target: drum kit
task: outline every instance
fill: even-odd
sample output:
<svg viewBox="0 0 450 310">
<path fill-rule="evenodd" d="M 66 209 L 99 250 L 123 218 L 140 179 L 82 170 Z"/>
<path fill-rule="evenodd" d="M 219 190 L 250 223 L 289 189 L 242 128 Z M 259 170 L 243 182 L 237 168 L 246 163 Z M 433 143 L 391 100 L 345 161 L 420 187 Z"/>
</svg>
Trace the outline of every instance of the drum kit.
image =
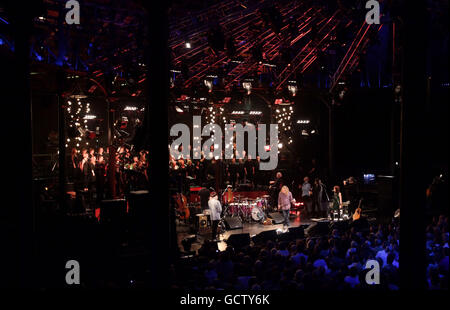
<svg viewBox="0 0 450 310">
<path fill-rule="evenodd" d="M 242 222 L 263 222 L 266 218 L 266 214 L 269 210 L 269 206 L 268 201 L 269 196 L 267 195 L 262 196 L 255 199 L 244 197 L 239 195 L 235 195 L 233 201 L 225 205 L 224 210 L 224 215 L 232 217 L 239 217 Z"/>
<path fill-rule="evenodd" d="M 236 194 L 227 188 L 227 189 L 222 195 L 223 210 L 221 219 L 218 226 L 218 233 L 221 234 L 226 231 L 225 222 L 225 217 L 238 217 L 242 222 L 267 224 L 268 220 L 267 214 L 272 211 L 271 210 L 269 201 L 270 195 L 264 195 L 255 199 L 246 197 L 242 195 Z M 207 229 L 209 225 L 210 211 L 209 209 L 201 210 L 199 202 L 192 199 L 190 199 L 189 208 L 192 219 L 195 224 L 195 229 L 201 231 Z"/>
</svg>

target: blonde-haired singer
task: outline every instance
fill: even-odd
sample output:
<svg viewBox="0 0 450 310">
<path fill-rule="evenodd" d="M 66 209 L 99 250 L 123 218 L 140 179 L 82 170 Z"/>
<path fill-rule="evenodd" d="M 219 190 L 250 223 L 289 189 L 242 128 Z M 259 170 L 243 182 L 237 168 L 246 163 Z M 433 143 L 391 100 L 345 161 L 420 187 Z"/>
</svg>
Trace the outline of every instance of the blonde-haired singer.
<svg viewBox="0 0 450 310">
<path fill-rule="evenodd" d="M 284 230 L 285 228 L 286 230 L 289 225 L 289 214 L 292 202 L 293 203 L 295 203 L 295 198 L 294 200 L 291 192 L 290 192 L 288 187 L 286 186 L 282 186 L 278 196 L 278 210 L 282 210 L 284 219 L 283 226 Z"/>
</svg>

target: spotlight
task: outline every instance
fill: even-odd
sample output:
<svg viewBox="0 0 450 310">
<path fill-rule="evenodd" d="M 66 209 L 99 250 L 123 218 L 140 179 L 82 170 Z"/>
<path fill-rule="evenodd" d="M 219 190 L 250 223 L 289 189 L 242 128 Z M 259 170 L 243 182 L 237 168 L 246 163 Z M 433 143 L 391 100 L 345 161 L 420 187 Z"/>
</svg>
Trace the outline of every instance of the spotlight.
<svg viewBox="0 0 450 310">
<path fill-rule="evenodd" d="M 262 113 L 262 111 L 250 111 L 249 114 L 252 115 L 261 115 Z"/>
<path fill-rule="evenodd" d="M 124 109 L 124 111 L 136 111 L 138 108 L 134 106 L 126 106 Z"/>
<path fill-rule="evenodd" d="M 247 95 L 250 95 L 251 93 L 252 86 L 251 82 L 243 82 L 242 85 L 245 90 L 247 90 Z"/>
<path fill-rule="evenodd" d="M 185 45 L 186 48 L 190 49 L 191 47 L 191 43 L 190 42 L 186 42 Z"/>
<path fill-rule="evenodd" d="M 289 81 L 288 87 L 288 91 L 290 92 L 293 97 L 295 97 L 298 90 L 298 89 L 296 81 Z"/>
<path fill-rule="evenodd" d="M 279 143 L 278 146 L 279 149 L 282 149 L 283 145 L 282 143 Z"/>
<path fill-rule="evenodd" d="M 292 96 L 295 97 L 298 89 L 297 90 L 297 86 L 293 85 L 288 85 L 288 89 Z"/>
<path fill-rule="evenodd" d="M 209 92 L 212 92 L 213 84 L 214 83 L 210 80 L 206 79 L 204 81 L 205 86 L 208 88 Z"/>
<path fill-rule="evenodd" d="M 96 118 L 96 115 L 90 115 L 88 114 L 84 116 L 83 119 L 86 120 L 91 120 Z"/>
</svg>

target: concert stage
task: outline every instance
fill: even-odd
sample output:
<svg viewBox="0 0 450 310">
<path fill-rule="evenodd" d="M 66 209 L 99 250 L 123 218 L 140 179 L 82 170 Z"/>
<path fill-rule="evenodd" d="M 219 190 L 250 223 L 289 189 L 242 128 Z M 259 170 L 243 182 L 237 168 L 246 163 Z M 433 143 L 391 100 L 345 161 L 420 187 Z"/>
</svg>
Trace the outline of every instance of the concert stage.
<svg viewBox="0 0 450 310">
<path fill-rule="evenodd" d="M 273 224 L 265 225 L 260 222 L 239 222 L 239 228 L 232 229 L 228 228 L 220 233 L 217 243 L 217 247 L 220 252 L 226 250 L 228 244 L 233 244 L 233 242 L 243 243 L 247 245 L 256 242 L 264 242 L 268 240 L 284 240 L 289 241 L 305 237 L 320 237 L 328 234 L 334 229 L 345 230 L 350 227 L 354 227 L 358 230 L 368 229 L 369 223 L 378 221 L 375 217 L 362 216 L 360 220 L 354 221 L 347 216 L 343 216 L 339 219 L 319 218 L 303 218 L 301 212 L 291 210 L 289 230 L 283 232 L 283 224 L 279 221 L 273 220 Z M 184 254 L 196 254 L 206 240 L 211 240 L 211 229 L 210 225 L 202 229 L 193 230 L 193 226 L 180 221 L 177 225 L 177 241 L 179 248 Z M 185 249 L 183 243 L 190 240 L 190 251 Z M 280 214 L 281 220 L 281 212 L 275 212 Z M 269 214 L 274 217 L 274 213 Z M 230 236 L 237 235 L 234 237 Z"/>
<path fill-rule="evenodd" d="M 227 247 L 227 241 L 232 235 L 245 234 L 249 234 L 250 239 L 264 231 L 279 230 L 283 230 L 283 224 L 264 225 L 260 223 L 242 223 L 242 228 L 236 229 L 230 229 L 220 234 L 217 244 L 220 251 L 224 251 Z M 203 230 L 196 234 L 196 239 L 191 246 L 191 251 L 196 252 L 201 247 L 205 240 L 211 240 L 211 230 L 209 226 L 208 228 Z M 182 224 L 180 223 L 177 227 L 178 244 L 181 251 L 183 251 L 183 247 L 182 243 L 183 239 L 194 236 L 195 234 L 191 234 L 188 225 Z M 309 225 L 314 222 L 311 220 L 302 220 L 300 214 L 291 214 L 290 219 L 290 224 L 289 228 L 299 227 L 303 225 Z"/>
</svg>

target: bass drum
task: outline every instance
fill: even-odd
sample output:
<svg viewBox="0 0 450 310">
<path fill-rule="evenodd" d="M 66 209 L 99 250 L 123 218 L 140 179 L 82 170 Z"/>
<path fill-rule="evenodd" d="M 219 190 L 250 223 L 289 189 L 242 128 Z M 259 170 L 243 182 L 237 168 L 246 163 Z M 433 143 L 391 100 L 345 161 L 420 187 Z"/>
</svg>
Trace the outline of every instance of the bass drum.
<svg viewBox="0 0 450 310">
<path fill-rule="evenodd" d="M 254 206 L 251 211 L 251 216 L 253 220 L 259 222 L 263 220 L 264 220 L 265 216 L 263 211 L 260 207 L 256 206 Z"/>
</svg>

